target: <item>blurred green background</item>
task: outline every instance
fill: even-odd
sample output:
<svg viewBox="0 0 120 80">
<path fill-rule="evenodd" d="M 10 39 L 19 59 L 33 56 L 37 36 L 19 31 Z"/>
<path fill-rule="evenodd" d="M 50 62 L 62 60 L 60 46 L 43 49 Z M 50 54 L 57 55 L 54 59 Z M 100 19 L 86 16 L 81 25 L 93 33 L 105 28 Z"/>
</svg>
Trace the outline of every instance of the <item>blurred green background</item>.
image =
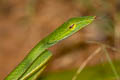
<svg viewBox="0 0 120 80">
<path fill-rule="evenodd" d="M 87 27 L 79 31 L 79 32 L 67 39 L 50 48 L 54 55 L 49 64 L 46 71 L 49 71 L 47 72 L 62 70 L 75 68 L 79 66 L 92 52 L 94 52 L 99 45 L 95 43 L 90 44 L 86 41 L 95 41 L 106 44 L 107 45 L 113 47 L 118 50 L 120 49 L 120 0 L 0 0 L 0 80 L 1 80 L 16 66 L 39 41 L 50 33 L 60 25 L 67 20 L 72 17 L 83 16 L 97 16 L 95 21 Z M 107 60 L 106 59 L 106 58 L 102 51 L 100 54 L 95 57 L 90 61 L 88 65 L 93 65 L 101 63 Z M 108 49 L 109 52 L 112 59 L 118 60 L 120 58 L 120 54 L 119 52 L 114 50 Z"/>
</svg>

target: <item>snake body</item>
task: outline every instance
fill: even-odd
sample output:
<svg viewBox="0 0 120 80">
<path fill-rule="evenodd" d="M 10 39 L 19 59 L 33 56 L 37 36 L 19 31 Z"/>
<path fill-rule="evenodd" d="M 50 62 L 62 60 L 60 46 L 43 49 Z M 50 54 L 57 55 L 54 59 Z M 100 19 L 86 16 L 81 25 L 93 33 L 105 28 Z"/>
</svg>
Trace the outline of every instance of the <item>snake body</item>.
<svg viewBox="0 0 120 80">
<path fill-rule="evenodd" d="M 78 17 L 72 18 L 67 21 L 59 27 L 53 32 L 49 35 L 40 41 L 29 53 L 19 65 L 4 79 L 7 80 L 33 80 L 33 77 L 36 77 L 34 76 L 30 78 L 27 77 L 31 77 L 29 76 L 33 75 L 41 72 L 39 71 L 38 70 L 46 66 L 42 66 L 46 64 L 46 63 L 52 55 L 50 51 L 47 50 L 47 49 L 55 44 L 60 41 L 68 37 L 74 33 L 78 31 L 82 28 L 89 24 L 93 21 L 95 17 L 93 16 L 86 16 L 82 17 Z M 43 54 L 46 54 L 50 56 L 46 56 Z M 40 57 L 43 56 L 43 58 Z M 41 62 L 38 61 L 41 60 Z"/>
</svg>

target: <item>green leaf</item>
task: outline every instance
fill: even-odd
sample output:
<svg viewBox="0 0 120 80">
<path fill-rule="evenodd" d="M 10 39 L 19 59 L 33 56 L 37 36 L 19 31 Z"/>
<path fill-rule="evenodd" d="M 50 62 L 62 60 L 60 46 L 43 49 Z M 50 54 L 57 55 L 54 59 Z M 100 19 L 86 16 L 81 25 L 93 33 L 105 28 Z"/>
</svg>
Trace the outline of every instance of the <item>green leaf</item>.
<svg viewBox="0 0 120 80">
<path fill-rule="evenodd" d="M 77 79 L 78 80 L 115 80 L 116 78 L 116 77 L 113 72 L 110 65 L 108 64 L 110 63 L 102 63 L 104 64 L 95 65 L 97 66 L 86 67 L 79 75 Z M 45 74 L 37 80 L 71 80 L 77 69 L 72 69 L 74 70 L 69 70 L 54 72 L 52 72 L 45 75 Z M 117 72 L 118 70 L 118 74 L 120 77 L 120 61 L 114 61 L 114 65 L 115 65 Z"/>
</svg>

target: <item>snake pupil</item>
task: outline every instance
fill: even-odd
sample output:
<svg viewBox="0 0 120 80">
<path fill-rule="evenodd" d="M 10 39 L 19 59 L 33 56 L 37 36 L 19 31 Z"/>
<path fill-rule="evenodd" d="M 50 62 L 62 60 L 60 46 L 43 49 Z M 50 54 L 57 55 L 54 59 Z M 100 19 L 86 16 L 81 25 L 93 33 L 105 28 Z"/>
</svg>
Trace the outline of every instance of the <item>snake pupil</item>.
<svg viewBox="0 0 120 80">
<path fill-rule="evenodd" d="M 73 28 L 74 24 L 72 24 L 69 28 L 69 29 Z"/>
</svg>

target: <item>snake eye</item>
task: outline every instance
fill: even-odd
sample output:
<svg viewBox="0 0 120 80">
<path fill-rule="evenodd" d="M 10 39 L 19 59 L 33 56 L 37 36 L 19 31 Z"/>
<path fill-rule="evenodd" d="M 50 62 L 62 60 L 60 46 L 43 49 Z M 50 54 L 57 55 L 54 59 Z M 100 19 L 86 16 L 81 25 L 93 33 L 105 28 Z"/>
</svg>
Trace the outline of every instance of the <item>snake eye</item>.
<svg viewBox="0 0 120 80">
<path fill-rule="evenodd" d="M 68 28 L 71 29 L 74 27 L 74 24 L 73 24 Z"/>
</svg>

